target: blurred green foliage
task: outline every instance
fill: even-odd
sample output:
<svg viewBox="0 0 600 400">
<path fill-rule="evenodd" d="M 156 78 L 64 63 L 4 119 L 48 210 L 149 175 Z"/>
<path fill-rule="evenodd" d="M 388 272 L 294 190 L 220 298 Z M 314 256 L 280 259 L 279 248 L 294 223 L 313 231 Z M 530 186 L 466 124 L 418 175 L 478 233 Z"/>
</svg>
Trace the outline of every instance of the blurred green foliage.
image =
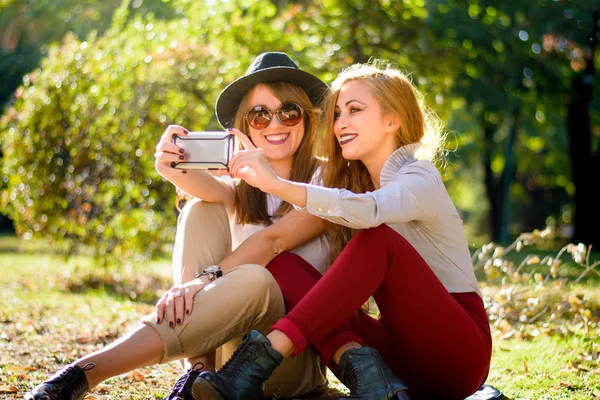
<svg viewBox="0 0 600 400">
<path fill-rule="evenodd" d="M 93 32 L 103 34 L 110 26 L 113 14 L 123 0 L 38 0 L 34 1 L 24 0 L 2 0 L 0 4 L 0 76 L 0 105 L 2 105 L 22 82 L 22 76 L 36 68 L 43 57 L 47 55 L 51 43 L 61 41 L 67 32 L 71 32 L 82 38 Z M 177 16 L 167 1 L 138 1 L 129 3 L 130 16 L 153 14 L 158 18 L 169 19 Z"/>
<path fill-rule="evenodd" d="M 177 123 L 192 129 L 219 128 L 213 115 L 215 98 L 224 86 L 242 74 L 255 56 L 264 51 L 285 51 L 303 67 L 329 83 L 345 65 L 374 58 L 386 60 L 405 69 L 453 134 L 449 136 L 450 157 L 444 176 L 453 198 L 466 217 L 469 236 L 479 243 L 490 239 L 490 216 L 504 212 L 501 197 L 511 196 L 509 231 L 514 234 L 544 225 L 548 216 L 569 224 L 573 186 L 569 173 L 564 120 L 573 77 L 583 71 L 589 32 L 592 28 L 592 0 L 539 0 L 528 2 L 503 2 L 499 0 L 440 1 L 300 0 L 172 0 L 152 1 L 134 0 L 97 2 L 0 0 L 0 31 L 3 35 L 0 75 L 5 78 L 0 94 L 13 93 L 0 122 L 0 141 L 3 153 L 0 187 L 0 203 L 21 234 L 43 236 L 68 245 L 69 252 L 88 244 L 103 260 L 118 260 L 129 256 L 150 257 L 172 242 L 175 224 L 174 189 L 154 172 L 152 157 L 157 140 L 168 124 Z M 598 107 L 590 107 L 595 136 L 599 138 Z M 46 56 L 37 68 L 40 55 Z"/>
<path fill-rule="evenodd" d="M 68 244 L 68 252 L 80 246 L 92 246 L 101 260 L 112 262 L 135 255 L 149 257 L 162 250 L 161 246 L 172 241 L 174 229 L 174 189 L 155 173 L 153 155 L 157 137 L 166 123 L 206 125 L 212 117 L 212 108 L 218 71 L 203 67 L 210 56 L 203 45 L 185 35 L 182 20 L 162 24 L 150 18 L 137 18 L 126 24 L 127 10 L 122 8 L 112 28 L 102 37 L 91 36 L 82 42 L 70 33 L 60 46 L 53 46 L 40 68 L 25 77 L 23 86 L 18 90 L 16 103 L 2 119 L 4 161 L 3 175 L 6 186 L 1 198 L 2 204 L 11 215 L 19 232 L 26 236 L 43 235 L 52 240 Z"/>
</svg>

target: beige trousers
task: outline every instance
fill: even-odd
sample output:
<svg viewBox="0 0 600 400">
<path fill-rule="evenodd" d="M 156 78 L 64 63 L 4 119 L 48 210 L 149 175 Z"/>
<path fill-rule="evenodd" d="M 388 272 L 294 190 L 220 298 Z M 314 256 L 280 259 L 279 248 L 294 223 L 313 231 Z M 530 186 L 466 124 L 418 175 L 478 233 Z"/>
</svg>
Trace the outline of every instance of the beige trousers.
<svg viewBox="0 0 600 400">
<path fill-rule="evenodd" d="M 272 324 L 286 314 L 281 292 L 275 280 L 263 266 L 247 264 L 235 268 L 206 287 L 195 296 L 192 314 L 185 317 L 183 323 L 172 328 L 166 323 L 157 324 L 155 314 L 147 317 L 142 321 L 156 330 L 162 338 L 164 345 L 163 363 L 184 358 L 192 358 L 216 352 L 216 368 L 222 366 L 241 342 L 244 334 L 254 329 L 266 334 Z M 227 214 L 223 206 L 194 199 L 187 202 L 179 216 L 173 256 L 173 272 L 175 284 L 181 284 L 194 279 L 195 274 L 210 265 L 218 264 L 231 250 L 231 236 Z M 285 359 L 265 385 L 265 397 L 276 397 L 287 398 L 321 392 L 326 389 L 325 366 L 311 347 L 296 357 Z"/>
</svg>

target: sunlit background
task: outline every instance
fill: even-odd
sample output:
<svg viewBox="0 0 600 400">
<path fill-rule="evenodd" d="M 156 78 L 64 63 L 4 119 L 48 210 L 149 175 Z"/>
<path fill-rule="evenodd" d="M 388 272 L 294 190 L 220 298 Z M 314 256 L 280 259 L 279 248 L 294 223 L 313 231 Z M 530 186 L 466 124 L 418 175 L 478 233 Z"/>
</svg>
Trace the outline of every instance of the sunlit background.
<svg viewBox="0 0 600 400">
<path fill-rule="evenodd" d="M 407 72 L 448 127 L 448 162 L 443 166 L 444 178 L 464 220 L 470 242 L 475 246 L 490 241 L 508 243 L 520 233 L 550 226 L 565 239 L 600 246 L 600 212 L 594 192 L 600 171 L 599 146 L 600 131 L 597 70 L 598 14 L 592 0 L 540 0 L 518 1 L 492 0 L 396 1 L 348 0 L 295 1 L 85 0 L 0 0 L 0 141 L 1 145 L 0 196 L 2 227 L 26 238 L 47 237 L 71 252 L 84 245 L 102 256 L 144 259 L 169 249 L 175 227 L 174 188 L 155 174 L 152 155 L 158 138 L 169 123 L 181 124 L 192 129 L 219 129 L 214 114 L 215 98 L 225 85 L 241 75 L 255 56 L 264 51 L 285 51 L 303 67 L 329 83 L 344 66 L 377 58 L 399 66 Z"/>
</svg>

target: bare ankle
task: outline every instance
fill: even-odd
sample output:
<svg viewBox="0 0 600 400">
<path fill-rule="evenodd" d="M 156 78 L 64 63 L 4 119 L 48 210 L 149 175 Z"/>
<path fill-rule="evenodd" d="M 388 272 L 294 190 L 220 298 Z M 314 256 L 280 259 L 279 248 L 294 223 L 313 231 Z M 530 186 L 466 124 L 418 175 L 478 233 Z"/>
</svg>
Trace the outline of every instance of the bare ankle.
<svg viewBox="0 0 600 400">
<path fill-rule="evenodd" d="M 83 370 L 86 380 L 88 386 L 88 390 L 90 390 L 98 385 L 102 381 L 97 379 L 96 375 L 93 371 L 97 365 L 93 362 L 87 361 L 80 361 L 75 364 Z"/>
<path fill-rule="evenodd" d="M 345 344 L 340 347 L 334 354 L 332 359 L 335 364 L 339 365 L 340 359 L 343 354 L 348 350 L 356 348 L 360 348 L 363 346 L 357 342 L 353 341 Z"/>
<path fill-rule="evenodd" d="M 197 369 L 201 369 L 207 371 L 215 372 L 216 368 L 215 369 L 216 358 L 214 353 L 209 356 L 202 356 L 198 357 L 190 358 L 185 361 L 184 366 L 186 370 L 192 368 Z"/>
<path fill-rule="evenodd" d="M 281 354 L 284 357 L 289 357 L 294 352 L 295 348 L 294 344 L 289 338 L 289 337 L 282 332 L 278 330 L 274 330 L 268 334 L 267 337 L 271 343 L 271 347 Z"/>
</svg>

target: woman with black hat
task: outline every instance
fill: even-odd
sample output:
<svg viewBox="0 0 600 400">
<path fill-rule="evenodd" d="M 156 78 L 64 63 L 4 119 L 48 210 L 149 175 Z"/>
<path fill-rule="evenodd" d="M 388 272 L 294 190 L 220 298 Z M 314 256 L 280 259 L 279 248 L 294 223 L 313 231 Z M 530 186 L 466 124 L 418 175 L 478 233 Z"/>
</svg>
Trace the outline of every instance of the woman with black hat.
<svg viewBox="0 0 600 400">
<path fill-rule="evenodd" d="M 139 327 L 109 346 L 77 360 L 28 393 L 27 399 L 81 399 L 90 388 L 111 377 L 148 365 L 186 359 L 192 367 L 180 378 L 167 399 L 192 399 L 189 389 L 201 370 L 218 368 L 239 344 L 244 333 L 252 329 L 267 332 L 270 325 L 285 315 L 285 306 L 279 287 L 264 266 L 280 252 L 293 250 L 321 273 L 326 271 L 329 248 L 323 236 L 324 224 L 320 218 L 294 209 L 288 204 L 243 182 L 235 182 L 228 176 L 216 177 L 204 170 L 180 170 L 171 167 L 171 162 L 185 160 L 186 154 L 171 140 L 174 134 L 187 135 L 187 129 L 171 124 L 162 136 L 155 153 L 157 171 L 181 190 L 195 197 L 185 205 L 179 217 L 173 260 L 175 285 L 157 302 L 157 313 L 147 317 Z M 317 183 L 318 163 L 313 151 L 319 116 L 318 103 L 328 87 L 317 78 L 301 69 L 284 53 L 270 52 L 259 55 L 244 75 L 224 89 L 217 100 L 216 115 L 223 128 L 236 128 L 246 133 L 255 146 L 261 148 L 273 169 L 282 178 L 302 182 Z M 327 384 L 324 367 L 312 350 L 302 356 L 285 362 L 266 384 L 265 396 L 294 397 L 323 391 Z M 267 239 L 261 239 L 251 250 L 235 251 L 237 246 L 259 230 Z"/>
</svg>

